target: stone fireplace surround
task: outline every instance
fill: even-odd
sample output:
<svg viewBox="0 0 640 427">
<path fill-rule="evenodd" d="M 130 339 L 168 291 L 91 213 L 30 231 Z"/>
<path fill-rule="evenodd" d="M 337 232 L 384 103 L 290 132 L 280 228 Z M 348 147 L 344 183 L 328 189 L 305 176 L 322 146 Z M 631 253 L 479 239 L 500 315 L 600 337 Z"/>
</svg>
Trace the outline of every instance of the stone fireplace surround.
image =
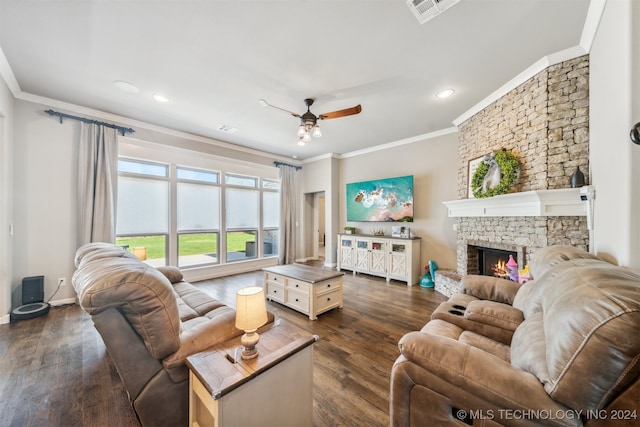
<svg viewBox="0 0 640 427">
<path fill-rule="evenodd" d="M 514 152 L 521 161 L 521 174 L 511 193 L 520 194 L 541 191 L 566 189 L 570 187 L 570 178 L 578 166 L 585 175 L 589 177 L 589 130 L 588 91 L 589 59 L 587 55 L 549 66 L 459 125 L 458 160 L 458 188 L 459 200 L 445 203 L 460 204 L 468 198 L 469 161 L 504 148 Z M 469 273 L 469 247 L 480 241 L 486 247 L 520 247 L 524 256 L 518 257 L 519 269 L 524 268 L 529 259 L 539 248 L 556 244 L 570 244 L 589 250 L 589 235 L 586 218 L 583 213 L 564 212 L 558 215 L 553 212 L 530 212 L 513 214 L 513 207 L 523 205 L 522 201 L 516 200 L 505 208 L 481 209 L 468 215 L 451 213 L 451 206 L 449 216 L 457 218 L 457 270 L 440 269 L 436 273 L 435 290 L 449 296 L 458 291 L 460 278 Z M 504 200 L 515 194 L 492 197 Z M 472 204 L 481 201 L 473 199 Z"/>
</svg>

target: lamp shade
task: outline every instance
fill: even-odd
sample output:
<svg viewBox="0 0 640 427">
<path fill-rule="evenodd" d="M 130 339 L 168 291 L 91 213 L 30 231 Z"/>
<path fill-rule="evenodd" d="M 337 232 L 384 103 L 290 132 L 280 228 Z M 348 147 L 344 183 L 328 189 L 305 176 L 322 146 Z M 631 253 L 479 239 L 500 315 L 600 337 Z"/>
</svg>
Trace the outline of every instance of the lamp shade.
<svg viewBox="0 0 640 427">
<path fill-rule="evenodd" d="M 263 288 L 259 287 L 249 287 L 238 290 L 236 297 L 236 328 L 246 331 L 254 330 L 265 324 L 268 320 L 266 310 L 266 306 L 264 292 Z"/>
</svg>

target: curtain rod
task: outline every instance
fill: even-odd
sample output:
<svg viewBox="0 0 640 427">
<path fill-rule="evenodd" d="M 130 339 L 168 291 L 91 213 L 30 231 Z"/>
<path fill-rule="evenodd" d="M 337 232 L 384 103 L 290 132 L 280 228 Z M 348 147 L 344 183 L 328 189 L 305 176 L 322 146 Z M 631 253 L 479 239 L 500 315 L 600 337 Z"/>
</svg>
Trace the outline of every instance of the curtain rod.
<svg viewBox="0 0 640 427">
<path fill-rule="evenodd" d="M 297 171 L 303 168 L 302 167 L 282 162 L 276 161 L 274 161 L 274 165 L 277 167 L 283 166 L 287 166 L 295 168 L 296 172 Z"/>
<path fill-rule="evenodd" d="M 124 127 L 109 123 L 81 117 L 71 115 L 59 112 L 49 109 L 44 112 L 54 116 L 59 116 L 60 123 L 63 123 L 63 118 L 67 118 L 80 121 L 87 123 L 91 123 L 104 126 L 115 129 L 121 132 L 123 137 L 127 131 L 133 133 L 136 131 L 133 129 Z"/>
</svg>

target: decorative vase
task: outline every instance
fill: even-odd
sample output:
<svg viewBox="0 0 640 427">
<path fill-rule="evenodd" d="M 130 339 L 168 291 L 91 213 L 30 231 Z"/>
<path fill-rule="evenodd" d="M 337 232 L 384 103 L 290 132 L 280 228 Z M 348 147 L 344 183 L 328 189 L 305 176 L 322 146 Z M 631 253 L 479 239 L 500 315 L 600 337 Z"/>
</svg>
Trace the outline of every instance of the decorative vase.
<svg viewBox="0 0 640 427">
<path fill-rule="evenodd" d="M 585 185 L 585 177 L 584 175 L 578 166 L 576 170 L 572 176 L 571 177 L 571 186 L 572 188 L 576 188 L 581 187 Z"/>
<path fill-rule="evenodd" d="M 425 272 L 423 276 L 420 281 L 420 286 L 426 288 L 432 288 L 434 287 L 434 283 L 431 276 L 428 266 L 425 266 Z"/>
</svg>

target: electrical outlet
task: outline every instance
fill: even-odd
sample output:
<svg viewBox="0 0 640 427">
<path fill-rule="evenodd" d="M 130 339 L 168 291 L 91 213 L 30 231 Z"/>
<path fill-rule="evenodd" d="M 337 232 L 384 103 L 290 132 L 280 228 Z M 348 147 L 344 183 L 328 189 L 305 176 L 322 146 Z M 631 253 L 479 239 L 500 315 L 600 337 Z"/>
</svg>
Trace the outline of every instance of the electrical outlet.
<svg viewBox="0 0 640 427">
<path fill-rule="evenodd" d="M 58 278 L 58 285 L 59 287 L 63 287 L 66 286 L 66 278 Z"/>
</svg>

